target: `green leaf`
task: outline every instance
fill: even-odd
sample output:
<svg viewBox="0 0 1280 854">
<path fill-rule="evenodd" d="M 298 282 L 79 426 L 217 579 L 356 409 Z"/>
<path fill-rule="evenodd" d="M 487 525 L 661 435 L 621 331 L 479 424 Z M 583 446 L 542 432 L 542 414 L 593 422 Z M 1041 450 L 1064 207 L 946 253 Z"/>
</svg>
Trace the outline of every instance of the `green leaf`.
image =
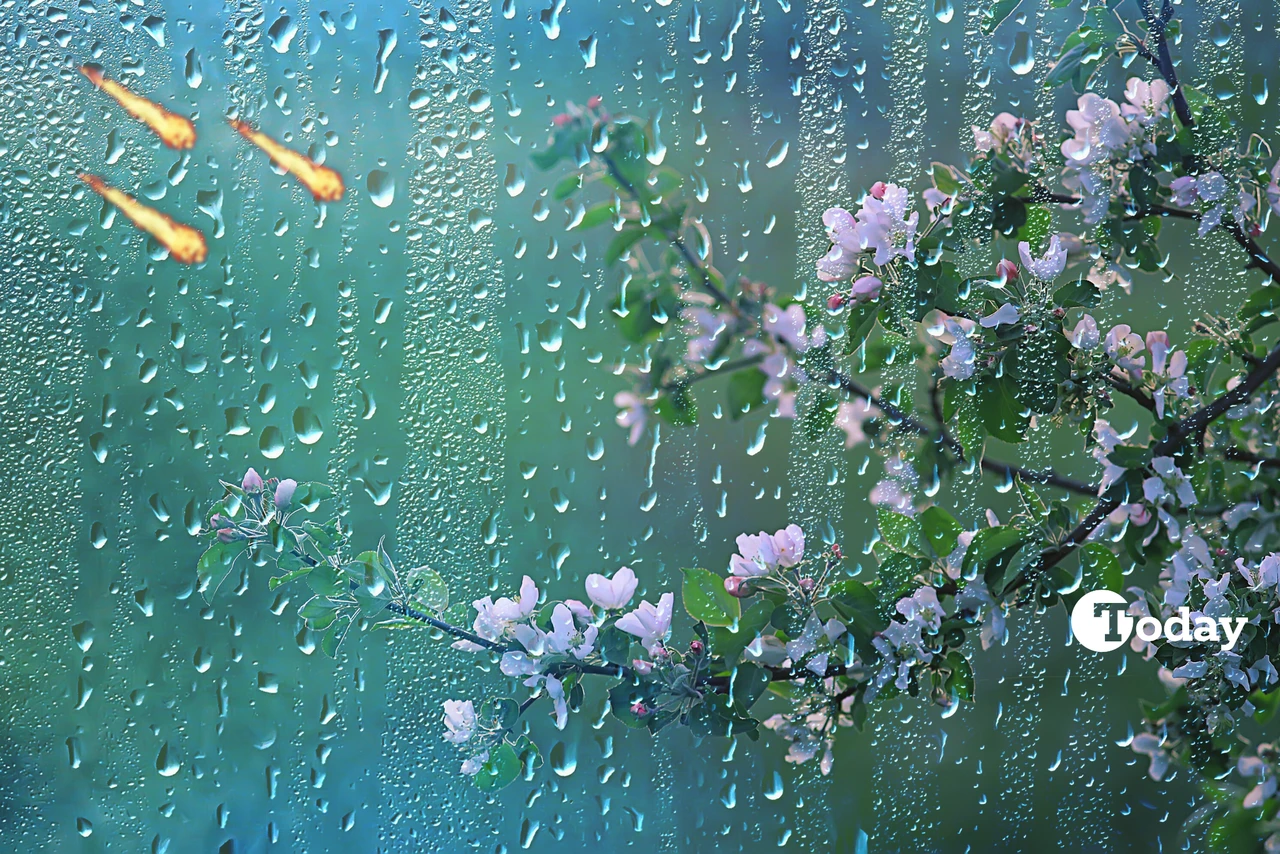
<svg viewBox="0 0 1280 854">
<path fill-rule="evenodd" d="M 1049 233 L 1052 221 L 1052 215 L 1046 206 L 1029 204 L 1025 206 L 1026 221 L 1018 231 L 1016 239 L 1020 241 L 1027 241 L 1032 248 L 1040 247 Z"/>
<path fill-rule="evenodd" d="M 588 230 L 612 221 L 614 214 L 614 209 L 612 203 L 601 203 L 585 210 L 582 219 L 570 230 Z"/>
<path fill-rule="evenodd" d="M 637 224 L 629 222 L 611 239 L 604 254 L 604 261 L 607 266 L 615 263 L 638 242 L 644 238 L 650 230 Z"/>
<path fill-rule="evenodd" d="M 321 638 L 321 648 L 323 653 L 330 658 L 336 658 L 338 650 L 353 622 L 350 616 L 343 615 L 338 617 Z"/>
<path fill-rule="evenodd" d="M 282 576 L 277 576 L 269 579 L 268 586 L 269 590 L 274 591 L 279 587 L 307 575 L 312 571 L 312 567 L 308 565 L 304 565 L 289 572 Z"/>
<path fill-rule="evenodd" d="M 947 689 L 954 692 L 959 700 L 970 701 L 974 698 L 975 684 L 975 677 L 969 661 L 957 650 L 953 650 L 946 655 L 946 662 L 951 672 L 946 684 Z"/>
<path fill-rule="evenodd" d="M 602 656 L 609 664 L 629 664 L 629 653 L 633 639 L 631 635 L 617 628 L 613 623 L 603 629 L 599 636 L 599 648 Z"/>
<path fill-rule="evenodd" d="M 440 574 L 426 565 L 408 571 L 406 578 L 406 588 L 414 604 L 423 610 L 438 613 L 443 612 L 449 605 L 449 592 L 446 584 Z"/>
<path fill-rule="evenodd" d="M 725 589 L 723 578 L 708 570 L 697 568 L 682 569 L 683 577 L 682 592 L 685 608 L 692 618 L 709 626 L 731 626 L 738 620 L 741 614 L 740 600 L 732 595 Z"/>
<path fill-rule="evenodd" d="M 830 586 L 829 594 L 833 605 L 847 624 L 850 632 L 854 637 L 858 653 L 867 659 L 875 654 L 872 638 L 887 626 L 887 621 L 881 612 L 876 594 L 868 585 L 855 579 L 844 579 Z"/>
<path fill-rule="evenodd" d="M 993 563 L 998 562 L 1003 555 L 1011 556 L 1014 551 L 1021 546 L 1025 538 L 1022 530 L 1010 525 L 985 528 L 978 531 L 970 542 L 962 562 L 962 573 L 967 577 L 979 572 L 985 574 Z"/>
<path fill-rule="evenodd" d="M 1024 335 L 1020 346 L 1014 347 L 1006 362 L 1015 384 L 1017 402 L 1036 413 L 1051 414 L 1057 407 L 1059 383 L 1070 379 L 1070 365 L 1067 357 L 1071 347 L 1057 323 L 1047 323 L 1036 331 Z"/>
<path fill-rule="evenodd" d="M 650 709 L 654 708 L 656 687 L 650 682 L 638 682 L 634 681 L 617 684 L 608 691 L 610 710 L 615 718 L 629 728 L 640 729 L 649 729 L 651 715 L 638 716 L 631 708 L 637 703 L 642 703 Z"/>
<path fill-rule="evenodd" d="M 729 413 L 732 420 L 737 420 L 752 409 L 765 405 L 767 401 L 763 391 L 767 378 L 764 372 L 754 367 L 737 370 L 731 377 L 728 385 Z"/>
<path fill-rule="evenodd" d="M 748 709 L 766 692 L 770 681 L 770 672 L 760 665 L 749 663 L 742 663 L 731 669 L 729 690 L 723 699 L 726 703 Z"/>
<path fill-rule="evenodd" d="M 954 263 L 950 261 L 940 261 L 932 265 L 922 264 L 916 269 L 917 293 L 916 304 L 912 312 L 912 318 L 919 321 L 931 310 L 936 307 L 949 315 L 959 312 L 962 307 L 962 301 L 960 297 L 962 281 Z"/>
<path fill-rule="evenodd" d="M 582 187 L 582 175 L 575 173 L 564 177 L 555 184 L 553 191 L 553 197 L 557 200 L 562 200 L 566 199 Z"/>
<path fill-rule="evenodd" d="M 292 506 L 302 506 L 309 512 L 314 512 L 321 501 L 331 498 L 334 494 L 327 484 L 316 482 L 304 482 L 299 484 L 294 494 L 292 501 Z"/>
<path fill-rule="evenodd" d="M 625 339 L 634 343 L 642 343 L 656 338 L 671 317 L 678 313 L 678 301 L 674 291 L 669 285 L 663 284 L 655 288 L 640 285 L 627 288 L 625 306 L 616 298 L 612 306 L 619 330 Z"/>
<path fill-rule="evenodd" d="M 519 777 L 523 767 L 523 763 L 512 745 L 505 741 L 490 751 L 488 760 L 484 762 L 480 770 L 473 778 L 475 785 L 482 791 L 498 791 L 513 782 Z"/>
<path fill-rule="evenodd" d="M 713 654 L 724 658 L 726 665 L 731 666 L 737 663 L 744 651 L 768 626 L 775 606 L 768 600 L 760 599 L 753 602 L 741 615 L 734 631 L 734 626 L 714 627 L 711 631 Z"/>
<path fill-rule="evenodd" d="M 1101 299 L 1101 293 L 1092 281 L 1082 277 L 1074 281 L 1061 286 L 1054 292 L 1053 301 L 1055 305 L 1064 308 L 1080 307 L 1089 308 L 1095 307 Z"/>
<path fill-rule="evenodd" d="M 211 601 L 219 588 L 233 570 L 236 560 L 246 550 L 247 542 L 242 540 L 230 543 L 214 542 L 200 557 L 197 564 L 198 587 L 204 595 L 207 601 Z"/>
<path fill-rule="evenodd" d="M 346 576 L 328 562 L 324 562 L 307 574 L 307 583 L 316 594 L 324 596 L 335 596 L 350 588 Z"/>
<path fill-rule="evenodd" d="M 806 406 L 802 414 L 802 421 L 805 434 L 809 441 L 816 441 L 832 426 L 838 406 L 836 399 L 832 393 L 824 389 L 817 392 L 810 404 Z"/>
<path fill-rule="evenodd" d="M 963 531 L 963 526 L 944 508 L 934 505 L 924 510 L 919 516 L 920 526 L 925 538 L 937 557 L 944 558 L 957 548 L 959 534 Z"/>
<path fill-rule="evenodd" d="M 865 342 L 872 332 L 877 321 L 882 302 L 886 298 L 882 296 L 880 301 L 872 302 L 861 302 L 850 306 L 846 323 L 845 350 L 846 355 L 853 352 Z"/>
<path fill-rule="evenodd" d="M 313 631 L 322 632 L 328 629 L 337 618 L 339 612 L 346 604 L 321 596 L 315 596 L 305 602 L 299 609 L 298 615 Z"/>
<path fill-rule="evenodd" d="M 1006 442 L 1017 443 L 1023 441 L 1029 422 L 1029 414 L 1017 398 L 1018 388 L 1011 376 L 1007 373 L 999 377 L 984 375 L 979 382 L 977 404 L 986 432 Z"/>
<path fill-rule="evenodd" d="M 983 33 L 989 35 L 1014 12 L 1022 0 L 995 0 L 981 17 L 980 24 Z"/>
<path fill-rule="evenodd" d="M 1252 293 L 1238 311 L 1238 315 L 1241 320 L 1248 322 L 1247 331 L 1254 332 L 1277 320 L 1277 310 L 1280 306 L 1280 286 L 1272 285 L 1267 285 Z"/>
<path fill-rule="evenodd" d="M 695 399 L 686 387 L 681 386 L 670 390 L 662 394 L 655 405 L 654 410 L 658 416 L 669 423 L 679 426 L 687 426 L 697 423 L 698 409 Z"/>
<path fill-rule="evenodd" d="M 1081 547 L 1079 551 L 1083 580 L 1081 590 L 1106 589 L 1115 592 L 1120 592 L 1124 585 L 1123 571 L 1116 556 L 1101 543 L 1089 543 Z"/>
<path fill-rule="evenodd" d="M 883 541 L 889 548 L 916 557 L 927 557 L 921 524 L 918 519 L 880 507 L 877 511 L 878 525 Z"/>
</svg>

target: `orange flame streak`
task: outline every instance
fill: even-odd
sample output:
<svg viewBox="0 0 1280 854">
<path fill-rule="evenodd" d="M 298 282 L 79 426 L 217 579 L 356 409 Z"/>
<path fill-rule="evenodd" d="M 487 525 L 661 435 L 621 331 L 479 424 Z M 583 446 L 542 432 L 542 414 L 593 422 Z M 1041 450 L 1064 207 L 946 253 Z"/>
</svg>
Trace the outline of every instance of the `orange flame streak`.
<svg viewBox="0 0 1280 854">
<path fill-rule="evenodd" d="M 252 128 L 249 124 L 232 119 L 230 123 L 243 137 L 268 154 L 277 165 L 284 169 L 310 190 L 317 201 L 339 201 L 344 193 L 344 186 L 340 174 L 334 170 L 317 164 L 303 155 L 284 146 L 272 138 Z"/>
<path fill-rule="evenodd" d="M 193 124 L 188 118 L 175 114 L 136 94 L 120 83 L 105 77 L 100 69 L 86 65 L 79 69 L 94 85 L 112 97 L 131 116 L 145 123 L 167 147 L 180 150 L 192 149 L 196 141 L 196 132 Z"/>
<path fill-rule="evenodd" d="M 109 186 L 99 177 L 81 172 L 79 178 L 93 190 L 118 209 L 139 229 L 149 234 L 169 250 L 170 257 L 183 264 L 198 264 L 206 260 L 208 250 L 204 235 L 196 228 L 180 223 L 152 208 L 148 207 L 122 191 Z"/>
</svg>

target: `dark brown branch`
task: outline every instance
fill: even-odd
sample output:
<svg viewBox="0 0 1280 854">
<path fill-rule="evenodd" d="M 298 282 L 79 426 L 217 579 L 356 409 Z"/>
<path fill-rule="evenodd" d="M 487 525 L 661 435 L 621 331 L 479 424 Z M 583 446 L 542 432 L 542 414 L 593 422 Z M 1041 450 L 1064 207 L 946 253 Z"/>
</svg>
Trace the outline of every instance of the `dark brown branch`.
<svg viewBox="0 0 1280 854">
<path fill-rule="evenodd" d="M 1195 127 L 1195 122 L 1174 66 L 1166 36 L 1167 26 L 1173 18 L 1174 11 L 1172 0 L 1161 0 L 1161 11 L 1156 15 L 1149 0 L 1139 0 L 1139 4 L 1146 20 L 1150 39 L 1154 41 L 1154 51 L 1150 45 L 1145 45 L 1147 58 L 1153 58 L 1153 64 L 1169 86 L 1175 109 L 1180 122 L 1184 127 L 1191 128 Z"/>
<path fill-rule="evenodd" d="M 1115 390 L 1129 397 L 1151 412 L 1156 412 L 1157 407 L 1154 398 L 1132 385 L 1123 378 L 1109 373 L 1101 375 L 1105 382 Z"/>
<path fill-rule="evenodd" d="M 1273 457 L 1266 457 L 1246 449 L 1235 447 L 1230 447 L 1224 450 L 1224 459 L 1250 464 L 1267 468 L 1280 468 L 1280 459 Z"/>
</svg>

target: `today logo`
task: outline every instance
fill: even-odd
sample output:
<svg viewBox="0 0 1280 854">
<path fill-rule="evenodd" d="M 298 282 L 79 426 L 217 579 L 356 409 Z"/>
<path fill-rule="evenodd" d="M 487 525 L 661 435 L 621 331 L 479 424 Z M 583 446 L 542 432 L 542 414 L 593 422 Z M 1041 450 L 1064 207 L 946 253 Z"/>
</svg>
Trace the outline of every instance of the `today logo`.
<svg viewBox="0 0 1280 854">
<path fill-rule="evenodd" d="M 1135 632 L 1141 640 L 1150 642 L 1162 637 L 1171 641 L 1192 642 L 1218 642 L 1223 650 L 1234 649 L 1248 621 L 1245 617 L 1224 617 L 1215 619 L 1200 614 L 1192 619 L 1189 607 L 1180 607 L 1177 614 L 1164 621 L 1152 616 L 1136 618 L 1128 614 L 1129 603 L 1121 594 L 1107 590 L 1097 590 L 1086 593 L 1078 600 L 1071 613 L 1071 628 L 1076 639 L 1083 647 L 1096 652 L 1112 651 L 1126 644 Z"/>
</svg>

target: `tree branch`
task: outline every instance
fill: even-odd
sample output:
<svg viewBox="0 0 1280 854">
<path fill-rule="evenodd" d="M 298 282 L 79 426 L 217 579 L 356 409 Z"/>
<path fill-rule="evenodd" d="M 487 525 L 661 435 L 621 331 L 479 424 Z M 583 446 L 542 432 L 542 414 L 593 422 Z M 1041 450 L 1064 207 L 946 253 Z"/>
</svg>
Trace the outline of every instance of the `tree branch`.
<svg viewBox="0 0 1280 854">
<path fill-rule="evenodd" d="M 503 652 L 507 650 L 506 646 L 489 640 L 462 628 L 453 625 L 412 608 L 407 605 L 393 600 L 388 603 L 387 610 L 404 617 L 430 626 L 458 639 L 467 641 L 492 651 Z M 313 568 L 320 565 L 320 561 L 296 547 L 293 552 L 302 561 Z M 351 587 L 354 589 L 358 586 L 352 581 Z"/>
</svg>

